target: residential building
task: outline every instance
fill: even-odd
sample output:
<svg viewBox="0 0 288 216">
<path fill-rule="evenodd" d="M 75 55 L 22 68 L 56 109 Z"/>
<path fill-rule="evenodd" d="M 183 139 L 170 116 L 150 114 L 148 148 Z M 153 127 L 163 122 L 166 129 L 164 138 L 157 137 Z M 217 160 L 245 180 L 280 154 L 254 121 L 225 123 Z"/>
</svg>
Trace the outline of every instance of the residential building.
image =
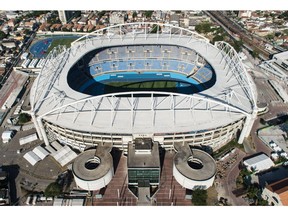
<svg viewBox="0 0 288 216">
<path fill-rule="evenodd" d="M 7 11 L 6 14 L 7 19 L 11 19 L 14 18 L 14 19 L 18 17 L 19 16 L 16 12 L 12 11 Z"/>
<path fill-rule="evenodd" d="M 9 40 L 5 40 L 7 41 L 2 41 L 2 45 L 7 48 L 15 48 L 16 46 L 16 45 L 15 41 Z"/>
<path fill-rule="evenodd" d="M 16 20 L 13 18 L 9 20 L 8 23 L 9 28 L 10 27 L 14 27 L 16 23 Z"/>
<path fill-rule="evenodd" d="M 78 22 L 78 24 L 85 25 L 87 24 L 88 18 L 84 16 L 82 16 Z"/>
<path fill-rule="evenodd" d="M 179 26 L 180 20 L 180 16 L 177 14 L 172 14 L 170 17 L 170 24 L 177 26 Z"/>
<path fill-rule="evenodd" d="M 109 17 L 109 19 L 110 25 L 119 24 L 124 24 L 124 15 L 120 12 L 113 12 Z"/>
<path fill-rule="evenodd" d="M 74 24 L 64 24 L 61 28 L 62 31 L 72 31 L 73 25 Z"/>
<path fill-rule="evenodd" d="M 262 193 L 262 198 L 268 201 L 269 205 L 278 206 L 288 206 L 288 178 L 286 178 L 267 185 L 264 189 Z"/>
<path fill-rule="evenodd" d="M 75 11 L 70 11 L 58 10 L 59 18 L 62 24 L 66 24 L 67 23 L 74 17 L 75 13 Z"/>
</svg>

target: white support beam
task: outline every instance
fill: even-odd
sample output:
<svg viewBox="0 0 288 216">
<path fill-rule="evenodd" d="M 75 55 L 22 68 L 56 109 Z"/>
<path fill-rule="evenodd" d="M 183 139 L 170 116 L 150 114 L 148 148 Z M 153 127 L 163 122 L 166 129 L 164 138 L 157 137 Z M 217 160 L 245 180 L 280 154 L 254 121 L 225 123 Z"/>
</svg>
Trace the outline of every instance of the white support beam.
<svg viewBox="0 0 288 216">
<path fill-rule="evenodd" d="M 151 105 L 152 119 L 152 126 L 154 126 L 155 122 L 155 113 L 154 106 L 155 100 L 153 92 L 151 95 L 151 100 L 150 101 Z"/>
<path fill-rule="evenodd" d="M 173 94 L 170 95 L 171 99 L 171 103 L 172 101 L 171 106 L 173 118 L 173 122 L 175 126 L 175 103 L 174 99 L 175 101 Z"/>
<path fill-rule="evenodd" d="M 132 93 L 131 96 L 131 116 L 130 114 L 131 120 L 131 128 L 133 128 L 134 122 L 134 98 Z"/>
<path fill-rule="evenodd" d="M 41 132 L 42 137 L 41 137 L 47 147 L 49 144 L 49 140 L 48 140 L 46 132 L 41 118 L 37 118 L 37 122 L 40 130 Z"/>
<path fill-rule="evenodd" d="M 111 121 L 110 122 L 111 128 L 113 126 L 115 115 L 115 103 L 114 96 L 112 96 L 111 99 L 112 103 L 111 101 L 112 105 L 111 103 L 111 114 L 110 112 L 111 116 L 110 114 Z"/>
</svg>

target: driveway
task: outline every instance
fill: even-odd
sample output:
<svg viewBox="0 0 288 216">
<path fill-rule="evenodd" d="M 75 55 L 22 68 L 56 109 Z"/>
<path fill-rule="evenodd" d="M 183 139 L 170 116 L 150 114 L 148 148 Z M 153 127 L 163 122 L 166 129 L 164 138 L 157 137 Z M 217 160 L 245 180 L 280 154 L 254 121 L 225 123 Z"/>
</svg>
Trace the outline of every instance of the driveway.
<svg viewBox="0 0 288 216">
<path fill-rule="evenodd" d="M 236 148 L 235 152 L 230 155 L 225 160 L 220 162 L 219 166 L 224 167 L 228 166 L 227 167 L 223 173 L 224 173 L 222 178 L 218 177 L 215 181 L 216 185 L 216 189 L 218 193 L 218 198 L 223 197 L 228 199 L 228 203 L 232 205 L 233 206 L 247 206 L 249 205 L 245 200 L 240 197 L 237 197 L 231 192 L 236 189 L 236 179 L 240 172 L 239 168 L 239 164 L 247 154 L 237 148 Z"/>
</svg>

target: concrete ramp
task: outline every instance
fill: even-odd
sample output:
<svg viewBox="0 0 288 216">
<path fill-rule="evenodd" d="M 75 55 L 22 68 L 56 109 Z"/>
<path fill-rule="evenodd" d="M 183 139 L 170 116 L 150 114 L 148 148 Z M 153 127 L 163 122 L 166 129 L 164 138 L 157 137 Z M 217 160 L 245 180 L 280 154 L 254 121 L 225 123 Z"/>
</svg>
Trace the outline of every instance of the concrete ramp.
<svg viewBox="0 0 288 216">
<path fill-rule="evenodd" d="M 150 187 L 139 187 L 138 190 L 138 201 L 137 205 L 140 206 L 150 206 L 151 204 L 150 191 Z"/>
</svg>

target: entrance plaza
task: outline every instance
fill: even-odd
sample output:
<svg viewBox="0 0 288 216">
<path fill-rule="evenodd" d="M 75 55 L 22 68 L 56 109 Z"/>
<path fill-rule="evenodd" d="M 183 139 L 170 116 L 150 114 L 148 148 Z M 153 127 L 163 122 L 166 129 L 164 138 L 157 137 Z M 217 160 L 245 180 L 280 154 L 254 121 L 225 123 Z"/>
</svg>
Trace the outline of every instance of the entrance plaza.
<svg viewBox="0 0 288 216">
<path fill-rule="evenodd" d="M 127 157 L 119 152 L 116 154 L 121 154 L 117 167 L 115 170 L 115 174 L 113 178 L 106 188 L 93 192 L 91 198 L 87 200 L 87 205 L 100 206 L 132 206 L 139 205 L 136 197 L 128 188 L 127 161 Z M 149 205 L 166 206 L 176 205 L 179 206 L 188 206 L 192 204 L 190 199 L 185 199 L 186 189 L 181 186 L 173 177 L 173 159 L 175 155 L 175 152 L 164 151 L 166 152 L 161 153 L 160 160 L 164 161 L 161 165 L 161 175 L 159 188 L 155 195 L 151 197 Z M 102 194 L 102 198 L 98 198 L 97 194 Z"/>
</svg>

